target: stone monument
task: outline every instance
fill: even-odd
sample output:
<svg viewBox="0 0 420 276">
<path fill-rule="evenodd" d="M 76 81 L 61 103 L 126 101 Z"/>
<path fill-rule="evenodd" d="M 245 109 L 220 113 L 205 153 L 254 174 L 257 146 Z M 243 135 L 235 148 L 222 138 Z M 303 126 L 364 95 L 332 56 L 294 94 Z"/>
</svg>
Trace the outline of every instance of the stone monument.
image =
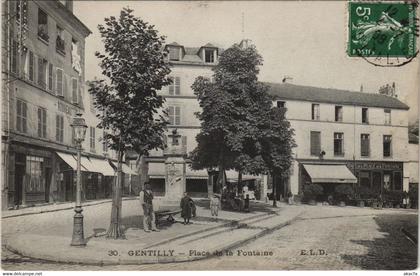
<svg viewBox="0 0 420 276">
<path fill-rule="evenodd" d="M 186 162 L 185 158 L 187 154 L 186 145 L 182 139 L 180 134 L 178 134 L 177 129 L 174 129 L 170 135 L 168 135 L 168 143 L 167 147 L 164 151 L 165 163 L 165 201 L 171 202 L 175 201 L 179 203 L 179 201 L 182 197 L 183 194 L 186 189 Z"/>
</svg>

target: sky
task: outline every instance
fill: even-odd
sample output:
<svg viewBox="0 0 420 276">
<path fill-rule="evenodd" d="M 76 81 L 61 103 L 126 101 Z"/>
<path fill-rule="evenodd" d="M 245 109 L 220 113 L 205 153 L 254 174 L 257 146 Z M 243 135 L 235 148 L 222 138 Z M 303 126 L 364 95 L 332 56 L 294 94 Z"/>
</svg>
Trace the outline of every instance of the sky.
<svg viewBox="0 0 420 276">
<path fill-rule="evenodd" d="M 418 116 L 418 98 L 420 82 L 420 63 L 418 58 L 402 67 L 376 67 L 359 58 L 348 57 L 346 53 L 347 34 L 347 1 L 278 1 L 272 2 L 254 1 L 194 1 L 190 2 L 172 1 L 74 1 L 74 14 L 93 32 L 86 40 L 85 50 L 86 60 L 86 79 L 90 80 L 97 76 L 101 79 L 101 72 L 94 52 L 103 50 L 101 39 L 97 28 L 98 24 L 103 24 L 105 17 L 118 16 L 122 7 L 129 7 L 134 10 L 135 15 L 154 25 L 161 35 L 165 36 L 168 43 L 175 41 L 187 47 L 199 47 L 209 42 L 223 48 L 227 48 L 245 38 L 250 39 L 264 59 L 259 78 L 262 81 L 281 82 L 285 75 L 292 78 L 289 82 L 294 84 L 359 91 L 363 84 L 363 92 L 376 93 L 379 87 L 385 84 L 395 82 L 397 90 L 398 98 L 410 106 L 409 115 L 410 121 L 414 121 Z"/>
</svg>

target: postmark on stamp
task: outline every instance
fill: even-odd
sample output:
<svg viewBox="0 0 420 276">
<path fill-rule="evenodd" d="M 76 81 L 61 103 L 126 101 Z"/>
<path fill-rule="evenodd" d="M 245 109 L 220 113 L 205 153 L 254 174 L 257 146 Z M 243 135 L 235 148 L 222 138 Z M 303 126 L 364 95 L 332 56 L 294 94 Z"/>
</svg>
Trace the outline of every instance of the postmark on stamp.
<svg viewBox="0 0 420 276">
<path fill-rule="evenodd" d="M 349 27 L 348 47 L 347 52 L 350 57 L 361 57 L 369 59 L 377 65 L 391 66 L 401 64 L 410 60 L 415 57 L 417 53 L 416 46 L 417 27 L 416 20 L 416 4 L 408 2 L 349 2 L 349 20 L 348 29 Z"/>
</svg>

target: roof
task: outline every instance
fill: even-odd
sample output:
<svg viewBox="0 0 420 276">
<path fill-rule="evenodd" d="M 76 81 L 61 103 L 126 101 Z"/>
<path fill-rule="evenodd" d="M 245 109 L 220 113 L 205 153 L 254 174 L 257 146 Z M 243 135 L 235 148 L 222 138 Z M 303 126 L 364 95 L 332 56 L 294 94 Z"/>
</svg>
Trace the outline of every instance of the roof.
<svg viewBox="0 0 420 276">
<path fill-rule="evenodd" d="M 357 92 L 344 90 L 297 85 L 286 83 L 266 83 L 269 87 L 268 93 L 276 98 L 281 99 L 289 100 L 306 101 L 337 104 L 362 106 L 373 107 L 399 109 L 408 110 L 409 106 L 397 99 L 392 97 L 379 94 Z"/>
<path fill-rule="evenodd" d="M 208 43 L 203 46 L 199 47 L 185 47 L 181 45 L 176 42 L 171 42 L 173 43 L 168 44 L 165 46 L 182 47 L 184 50 L 184 54 L 181 60 L 177 61 L 175 61 L 171 60 L 172 63 L 181 64 L 187 64 L 208 65 L 215 65 L 213 64 L 205 63 L 200 55 L 199 56 L 200 49 L 205 48 L 213 48 L 217 49 L 219 54 L 224 50 L 212 44 Z"/>
</svg>

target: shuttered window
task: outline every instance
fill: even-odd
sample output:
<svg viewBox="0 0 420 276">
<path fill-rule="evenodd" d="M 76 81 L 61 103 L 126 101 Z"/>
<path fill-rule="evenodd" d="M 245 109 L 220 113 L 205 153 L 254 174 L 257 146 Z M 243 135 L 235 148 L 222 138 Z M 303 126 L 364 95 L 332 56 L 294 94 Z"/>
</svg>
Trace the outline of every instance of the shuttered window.
<svg viewBox="0 0 420 276">
<path fill-rule="evenodd" d="M 42 138 L 46 138 L 47 128 L 47 116 L 46 109 L 39 107 L 38 110 L 38 136 Z"/>
<path fill-rule="evenodd" d="M 180 60 L 180 49 L 177 47 L 169 47 L 169 58 L 170 60 L 174 60 L 176 61 Z"/>
<path fill-rule="evenodd" d="M 319 104 L 312 104 L 312 120 L 319 120 L 320 118 L 320 108 Z"/>
<path fill-rule="evenodd" d="M 361 156 L 365 156 L 366 157 L 370 155 L 370 135 L 368 134 L 361 134 Z"/>
<path fill-rule="evenodd" d="M 311 155 L 314 155 L 319 156 L 321 151 L 321 137 L 320 139 L 321 132 L 313 131 L 311 131 L 310 136 L 310 149 Z"/>
<path fill-rule="evenodd" d="M 58 68 L 57 67 L 56 73 L 57 77 L 56 78 L 56 83 L 57 95 L 60 96 L 64 96 L 63 87 L 63 70 Z"/>
<path fill-rule="evenodd" d="M 72 78 L 72 102 L 76 104 L 78 104 L 78 82 L 77 78 Z"/>
<path fill-rule="evenodd" d="M 179 125 L 181 124 L 180 119 L 181 115 L 181 111 L 179 106 L 169 106 L 169 124 L 172 125 Z"/>
<path fill-rule="evenodd" d="M 64 117 L 61 115 L 57 115 L 56 118 L 56 141 L 61 142 L 63 142 L 64 132 Z"/>
<path fill-rule="evenodd" d="M 48 90 L 53 91 L 53 66 L 50 62 L 48 69 Z"/>
<path fill-rule="evenodd" d="M 95 151 L 95 127 L 90 127 L 90 149 L 91 151 Z"/>
<path fill-rule="evenodd" d="M 17 58 L 18 54 L 18 46 L 17 42 L 13 40 L 12 42 L 12 46 L 11 63 L 11 72 L 16 73 L 18 73 L 18 62 Z"/>
<path fill-rule="evenodd" d="M 384 110 L 385 122 L 383 122 L 387 125 L 390 125 L 391 123 L 391 111 L 390 109 L 386 109 Z"/>
<path fill-rule="evenodd" d="M 29 79 L 30 81 L 34 81 L 35 77 L 34 64 L 35 63 L 34 59 L 34 55 L 32 51 L 29 51 Z"/>
<path fill-rule="evenodd" d="M 180 95 L 180 77 L 171 77 L 172 82 L 169 86 L 169 95 Z"/>
<path fill-rule="evenodd" d="M 17 131 L 24 133 L 27 133 L 27 103 L 21 100 L 17 99 L 16 104 L 16 127 Z"/>
</svg>

